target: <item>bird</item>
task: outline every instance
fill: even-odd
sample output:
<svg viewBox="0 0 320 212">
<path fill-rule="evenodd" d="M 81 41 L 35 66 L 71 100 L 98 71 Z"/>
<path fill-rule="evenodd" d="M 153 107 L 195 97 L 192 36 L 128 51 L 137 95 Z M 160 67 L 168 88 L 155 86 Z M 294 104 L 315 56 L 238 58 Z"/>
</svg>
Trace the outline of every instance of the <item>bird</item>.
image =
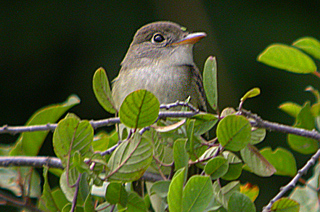
<svg viewBox="0 0 320 212">
<path fill-rule="evenodd" d="M 118 75 L 112 82 L 112 96 L 115 104 L 115 108 L 119 111 L 121 104 L 127 95 L 134 91 L 141 89 L 146 89 L 155 95 L 161 104 L 166 104 L 178 101 L 184 101 L 189 97 L 191 97 L 190 103 L 201 111 L 207 111 L 206 102 L 206 98 L 203 86 L 202 77 L 193 59 L 193 45 L 206 36 L 206 33 L 202 32 L 190 33 L 183 27 L 178 24 L 168 21 L 158 21 L 142 26 L 135 34 L 127 52 L 121 64 L 121 68 Z"/>
</svg>

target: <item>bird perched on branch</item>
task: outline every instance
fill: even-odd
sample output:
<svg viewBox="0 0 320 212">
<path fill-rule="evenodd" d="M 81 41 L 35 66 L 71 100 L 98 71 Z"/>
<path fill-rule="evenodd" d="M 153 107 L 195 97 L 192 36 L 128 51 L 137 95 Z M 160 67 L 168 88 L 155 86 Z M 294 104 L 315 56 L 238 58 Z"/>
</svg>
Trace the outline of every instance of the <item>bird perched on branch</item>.
<svg viewBox="0 0 320 212">
<path fill-rule="evenodd" d="M 204 32 L 192 33 L 187 32 L 184 28 L 175 23 L 169 22 L 155 22 L 146 25 L 139 29 L 134 36 L 133 40 L 121 64 L 121 69 L 118 76 L 114 79 L 113 84 L 112 94 L 117 110 L 119 110 L 121 104 L 127 95 L 136 90 L 141 89 L 145 89 L 153 93 L 159 100 L 160 104 L 171 103 L 178 100 L 185 101 L 190 95 L 191 99 L 190 103 L 203 111 L 207 111 L 206 104 L 206 99 L 201 75 L 193 60 L 193 45 L 207 35 Z"/>
</svg>

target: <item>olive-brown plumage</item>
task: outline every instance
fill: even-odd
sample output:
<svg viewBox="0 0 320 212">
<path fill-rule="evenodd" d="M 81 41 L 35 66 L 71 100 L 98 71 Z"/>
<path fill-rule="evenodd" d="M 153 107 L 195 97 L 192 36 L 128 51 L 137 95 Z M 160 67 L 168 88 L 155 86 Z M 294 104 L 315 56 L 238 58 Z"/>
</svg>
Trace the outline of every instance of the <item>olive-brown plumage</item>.
<svg viewBox="0 0 320 212">
<path fill-rule="evenodd" d="M 139 29 L 134 36 L 133 40 L 121 64 L 121 69 L 118 76 L 114 79 L 113 84 L 112 93 L 116 108 L 119 110 L 121 104 L 125 97 L 132 92 L 139 89 L 145 89 L 153 93 L 159 100 L 161 104 L 174 102 L 178 100 L 182 101 L 186 100 L 190 95 L 191 103 L 202 111 L 206 111 L 206 100 L 203 88 L 202 78 L 193 60 L 193 44 L 207 35 L 204 33 L 190 33 L 184 30 L 177 24 L 170 22 L 155 22 L 146 25 Z"/>
</svg>

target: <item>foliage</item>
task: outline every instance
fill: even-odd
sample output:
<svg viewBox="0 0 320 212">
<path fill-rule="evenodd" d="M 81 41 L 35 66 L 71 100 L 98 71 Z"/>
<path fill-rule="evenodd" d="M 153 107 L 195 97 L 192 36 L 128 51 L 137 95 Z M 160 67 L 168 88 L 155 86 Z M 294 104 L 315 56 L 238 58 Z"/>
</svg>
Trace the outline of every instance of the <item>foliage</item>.
<svg viewBox="0 0 320 212">
<path fill-rule="evenodd" d="M 255 145 L 263 142 L 266 135 L 266 129 L 253 126 L 256 121 L 242 114 L 244 102 L 260 94 L 260 88 L 254 88 L 246 93 L 240 100 L 239 109 L 225 108 L 220 115 L 218 108 L 217 73 L 217 65 L 215 57 L 208 57 L 204 69 L 204 86 L 209 104 L 218 114 L 213 114 L 195 111 L 186 102 L 180 111 L 170 111 L 164 119 L 159 118 L 159 112 L 165 114 L 155 96 L 147 90 L 138 90 L 128 95 L 119 109 L 119 120 L 128 133 L 126 139 L 119 140 L 117 132 L 100 132 L 94 136 L 93 122 L 82 120 L 74 114 L 68 114 L 57 123 L 53 135 L 53 146 L 55 154 L 60 160 L 63 171 L 50 167 L 50 163 L 43 167 L 44 182 L 41 193 L 39 175 L 30 167 L 1 168 L 1 187 L 22 198 L 30 197 L 37 198 L 38 209 L 45 211 L 143 211 L 151 210 L 156 211 L 256 211 L 254 202 L 260 192 L 258 186 L 248 183 L 243 185 L 237 180 L 243 171 L 249 171 L 261 177 L 276 175 L 291 177 L 298 176 L 295 158 L 291 152 L 280 147 L 274 150 L 268 147 L 259 150 Z M 311 58 L 320 59 L 320 42 L 313 38 L 306 37 L 298 40 L 291 45 L 274 44 L 266 48 L 258 57 L 258 61 L 274 67 L 299 74 L 313 74 L 319 77 L 315 61 Z M 302 187 L 296 187 L 289 198 L 278 198 L 265 210 L 278 211 L 302 211 L 319 210 L 318 193 L 314 189 L 318 188 L 319 164 L 315 168 L 315 175 Z M 320 96 L 318 91 L 311 86 L 306 89 L 314 94 L 316 102 L 312 104 L 308 100 L 303 106 L 290 102 L 282 103 L 280 109 L 295 118 L 294 129 L 316 130 L 320 128 Z M 48 133 L 48 131 L 23 132 L 16 143 L 0 153 L 4 156 L 36 156 Z M 53 123 L 57 121 L 66 111 L 80 102 L 77 97 L 71 96 L 66 102 L 41 109 L 32 116 L 25 126 Z M 93 76 L 93 90 L 98 101 L 105 110 L 111 113 L 116 113 L 107 76 L 103 69 L 99 68 Z M 286 132 L 291 149 L 302 154 L 311 154 L 319 149 L 318 139 Z M 52 189 L 49 184 L 48 176 L 50 172 L 61 178 L 59 186 Z M 216 136 L 208 141 L 201 136 L 213 128 Z M 149 180 L 147 172 L 158 179 Z M 133 181 L 140 181 L 141 186 L 137 186 Z M 308 194 L 308 201 L 303 200 Z M 141 181 L 143 177 L 147 182 Z"/>
</svg>

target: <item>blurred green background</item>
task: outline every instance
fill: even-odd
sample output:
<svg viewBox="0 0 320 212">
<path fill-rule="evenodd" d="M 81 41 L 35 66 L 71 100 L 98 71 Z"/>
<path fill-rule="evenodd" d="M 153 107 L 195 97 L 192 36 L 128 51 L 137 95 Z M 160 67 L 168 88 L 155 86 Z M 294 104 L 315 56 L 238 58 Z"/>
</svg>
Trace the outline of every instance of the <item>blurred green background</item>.
<svg viewBox="0 0 320 212">
<path fill-rule="evenodd" d="M 257 113 L 265 119 L 291 125 L 294 121 L 277 108 L 283 102 L 292 101 L 302 104 L 307 100 L 313 101 L 313 96 L 303 90 L 308 84 L 318 88 L 319 80 L 315 76 L 298 75 L 270 68 L 256 61 L 257 55 L 272 43 L 279 42 L 289 44 L 302 36 L 312 36 L 320 40 L 320 1 L 232 1 L 228 0 L 204 1 L 187 1 L 179 0 L 143 1 L 0 1 L 0 9 L 0 125 L 23 125 L 36 110 L 46 105 L 65 101 L 70 94 L 77 94 L 83 102 L 71 110 L 83 119 L 101 119 L 111 116 L 100 107 L 93 94 L 91 82 L 94 71 L 101 66 L 105 68 L 110 80 L 116 76 L 123 58 L 136 30 L 144 24 L 159 20 L 170 20 L 187 27 L 189 31 L 205 31 L 209 36 L 195 46 L 195 60 L 201 70 L 208 55 L 216 55 L 218 63 L 219 106 L 221 110 L 227 106 L 237 107 L 240 98 L 245 92 L 253 87 L 260 87 L 262 92 L 260 96 L 245 103 L 245 108 Z M 289 182 L 290 178 L 274 176 L 269 178 L 260 178 L 248 173 L 242 173 L 241 183 L 249 182 L 260 185 L 260 194 L 256 202 L 259 211 L 276 193 L 281 186 Z M 268 146 L 275 148 L 279 146 L 288 147 L 285 134 L 271 132 L 259 147 Z M 18 136 L 1 135 L 1 143 L 13 143 Z M 42 155 L 52 154 L 50 138 L 41 152 Z M 296 154 L 298 167 L 302 166 L 309 157 Z"/>
</svg>

